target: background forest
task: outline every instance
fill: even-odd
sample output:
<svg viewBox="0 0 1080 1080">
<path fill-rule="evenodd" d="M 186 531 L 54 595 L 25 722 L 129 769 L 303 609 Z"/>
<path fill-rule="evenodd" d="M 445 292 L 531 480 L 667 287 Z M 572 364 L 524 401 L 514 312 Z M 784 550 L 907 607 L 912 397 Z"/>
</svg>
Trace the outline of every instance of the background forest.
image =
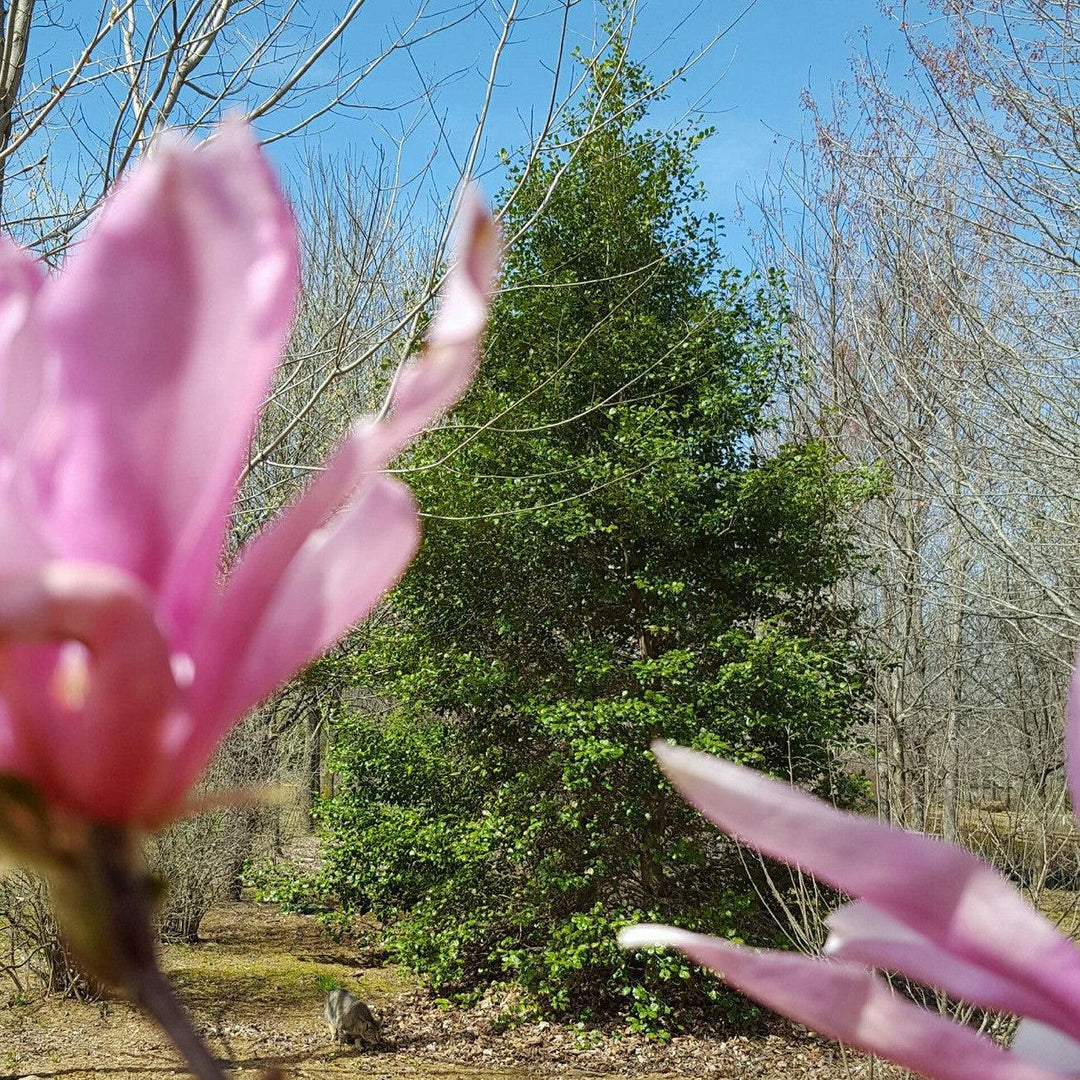
<svg viewBox="0 0 1080 1080">
<path fill-rule="evenodd" d="M 437 211 L 397 160 L 309 154 L 291 184 L 306 243 L 306 286 L 292 346 L 264 415 L 234 514 L 237 544 L 293 497 L 347 426 L 375 406 L 398 361 L 417 349 L 445 263 L 452 186 L 485 167 L 506 243 L 506 264 L 477 383 L 457 411 L 395 466 L 418 494 L 427 533 L 419 560 L 373 621 L 256 712 L 233 736 L 203 782 L 207 791 L 240 785 L 284 785 L 287 804 L 207 813 L 153 839 L 149 858 L 169 884 L 160 922 L 164 940 L 193 940 L 207 909 L 248 889 L 291 910 L 319 910 L 338 933 L 357 915 L 374 915 L 388 950 L 447 1002 L 512 988 L 510 1016 L 622 1022 L 661 1038 L 690 1024 L 744 1025 L 754 1010 L 674 955 L 621 953 L 616 930 L 647 918 L 744 940 L 811 950 L 820 946 L 822 902 L 813 883 L 763 862 L 703 826 L 662 781 L 647 748 L 658 735 L 752 765 L 860 811 L 967 844 L 1007 870 L 1045 911 L 1071 921 L 1080 871 L 1062 775 L 1061 721 L 1065 679 L 1080 632 L 1077 580 L 1080 399 L 1076 306 L 1080 226 L 1080 15 L 1069 2 L 997 0 L 932 5 L 930 22 L 894 4 L 907 49 L 903 79 L 864 53 L 828 103 L 805 96 L 806 138 L 781 150 L 746 206 L 756 270 L 737 269 L 722 223 L 708 208 L 703 151 L 715 133 L 703 114 L 657 120 L 678 72 L 652 70 L 629 3 L 606 5 L 587 45 L 571 46 L 572 3 L 556 4 L 550 86 L 528 141 L 483 162 L 487 114 L 497 104 L 502 52 L 527 11 L 500 8 L 488 85 Z M 47 4 L 7 4 L 0 70 L 0 201 L 4 229 L 57 263 L 103 191 L 164 126 L 204 131 L 226 107 L 242 107 L 271 142 L 354 105 L 366 77 L 387 58 L 495 8 L 420 9 L 363 63 L 335 50 L 364 5 L 301 21 L 289 5 L 212 2 L 102 5 L 95 29 Z M 67 961 L 35 878 L 0 877 L 0 970 L 22 998 L 44 989 L 91 993 Z M 319 866 L 299 869 L 282 856 L 296 836 L 314 833 L 322 846 Z M 62 70 L 45 60 L 75 25 L 79 47 Z"/>
</svg>

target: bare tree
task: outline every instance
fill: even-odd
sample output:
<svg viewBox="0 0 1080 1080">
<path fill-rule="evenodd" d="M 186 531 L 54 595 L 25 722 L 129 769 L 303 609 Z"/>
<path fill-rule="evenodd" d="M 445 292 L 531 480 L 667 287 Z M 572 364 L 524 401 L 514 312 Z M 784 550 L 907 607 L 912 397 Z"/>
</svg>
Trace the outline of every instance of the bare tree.
<svg viewBox="0 0 1080 1080">
<path fill-rule="evenodd" d="M 427 0 L 400 6 L 393 24 L 375 25 L 362 0 L 353 0 L 340 14 L 295 0 L 123 0 L 65 4 L 58 0 L 13 0 L 0 7 L 4 41 L 0 56 L 0 188 L 6 229 L 54 257 L 125 166 L 164 128 L 204 132 L 228 109 L 247 115 L 269 142 L 302 132 L 315 122 L 356 106 L 367 81 L 393 56 L 419 48 L 445 30 L 482 14 L 482 4 L 475 0 L 437 9 Z"/>
<path fill-rule="evenodd" d="M 829 112 L 808 100 L 813 135 L 794 150 L 763 195 L 765 257 L 785 266 L 794 301 L 796 345 L 808 368 L 807 390 L 789 405 L 793 426 L 822 435 L 851 459 L 881 471 L 885 489 L 860 521 L 873 568 L 856 587 L 867 639 L 879 658 L 876 683 L 878 789 L 882 812 L 900 822 L 972 841 L 972 815 L 980 805 L 1008 807 L 1014 830 L 1062 829 L 1061 707 L 1070 654 L 1079 634 L 1076 551 L 1080 533 L 1076 483 L 1080 436 L 1080 374 L 1075 361 L 1080 148 L 1076 142 L 1080 14 L 1071 3 L 1015 2 L 941 4 L 947 40 L 902 22 L 916 67 L 903 85 L 867 61 L 855 64 L 848 106 L 843 90 Z M 1036 804 L 1039 812 L 1015 813 L 1020 802 Z"/>
</svg>

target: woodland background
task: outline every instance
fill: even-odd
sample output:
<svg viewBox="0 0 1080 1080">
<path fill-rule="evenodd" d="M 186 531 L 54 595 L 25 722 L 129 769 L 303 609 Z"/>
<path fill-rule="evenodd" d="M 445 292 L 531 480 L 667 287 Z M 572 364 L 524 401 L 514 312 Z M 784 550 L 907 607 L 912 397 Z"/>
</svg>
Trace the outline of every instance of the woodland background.
<svg viewBox="0 0 1080 1080">
<path fill-rule="evenodd" d="M 166 126 L 206 134 L 223 111 L 240 108 L 274 145 L 362 105 L 365 82 L 383 61 L 479 19 L 495 43 L 474 129 L 454 143 L 456 171 L 435 206 L 428 174 L 390 141 L 374 157 L 310 151 L 288 180 L 305 239 L 305 288 L 295 332 L 241 479 L 233 533 L 237 547 L 294 495 L 349 424 L 375 407 L 396 364 L 418 346 L 445 263 L 455 184 L 484 169 L 507 244 L 506 267 L 477 385 L 458 411 L 396 466 L 419 494 L 427 538 L 419 561 L 376 618 L 250 717 L 227 743 L 204 785 L 284 785 L 287 803 L 199 816 L 150 841 L 149 860 L 170 884 L 161 919 L 164 940 L 194 940 L 210 906 L 245 892 L 320 916 L 338 934 L 359 914 L 375 918 L 387 949 L 445 1000 L 468 1004 L 497 986 L 514 990 L 508 1016 L 619 1023 L 661 1039 L 689 1026 L 753 1024 L 756 1012 L 675 957 L 621 955 L 613 936 L 624 923 L 651 916 L 746 940 L 814 950 L 822 940 L 820 890 L 703 829 L 659 778 L 646 749 L 660 735 L 749 763 L 866 813 L 969 845 L 1005 869 L 1044 910 L 1073 928 L 1080 866 L 1062 770 L 1063 689 L 1080 633 L 1080 384 L 1076 278 L 1080 256 L 1080 12 L 1070 0 L 939 0 L 928 23 L 901 3 L 887 7 L 907 44 L 901 79 L 864 51 L 828 101 L 805 95 L 806 137 L 780 149 L 747 206 L 756 269 L 735 269 L 722 222 L 705 209 L 701 152 L 714 132 L 698 113 L 659 125 L 655 112 L 683 71 L 651 71 L 629 2 L 599 8 L 582 45 L 574 3 L 418 5 L 365 57 L 339 47 L 366 9 L 236 0 L 68 5 L 16 0 L 0 8 L 0 213 L 4 230 L 56 265 L 116 176 Z M 0 972 L 16 1004 L 46 992 L 93 994 L 68 963 L 37 880 L 15 872 L 0 879 Z M 498 105 L 507 42 L 541 15 L 550 39 L 547 92 L 530 117 L 531 138 L 488 159 L 485 124 Z M 295 839 L 318 836 L 322 857 L 306 869 L 285 858 Z"/>
</svg>

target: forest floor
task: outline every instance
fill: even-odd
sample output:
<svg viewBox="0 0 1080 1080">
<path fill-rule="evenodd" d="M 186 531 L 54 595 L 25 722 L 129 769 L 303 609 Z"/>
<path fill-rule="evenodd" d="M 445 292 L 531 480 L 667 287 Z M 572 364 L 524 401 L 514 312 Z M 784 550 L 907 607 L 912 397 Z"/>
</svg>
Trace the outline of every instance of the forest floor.
<svg viewBox="0 0 1080 1080">
<path fill-rule="evenodd" d="M 204 920 L 198 945 L 167 947 L 164 963 L 203 1036 L 234 1076 L 256 1080 L 262 1071 L 279 1066 L 287 1078 L 368 1077 L 384 1080 L 471 1080 L 537 1080 L 548 1077 L 634 1076 L 638 1080 L 671 1076 L 750 1080 L 852 1080 L 872 1076 L 868 1062 L 798 1030 L 782 1026 L 758 1037 L 704 1038 L 684 1036 L 662 1045 L 626 1032 L 587 1033 L 553 1024 L 535 1023 L 501 1031 L 496 1001 L 467 1010 L 442 1008 L 395 967 L 382 964 L 378 953 L 331 940 L 314 917 L 281 914 L 274 906 L 243 902 L 218 906 Z M 88 1003 L 52 998 L 25 1005 L 0 1003 L 0 1080 L 32 1077 L 78 1080 L 183 1076 L 183 1069 L 164 1037 L 125 1001 Z M 369 1002 L 382 1023 L 384 1045 L 375 1050 L 336 1047 L 322 1018 L 322 987 L 336 982 Z"/>
</svg>

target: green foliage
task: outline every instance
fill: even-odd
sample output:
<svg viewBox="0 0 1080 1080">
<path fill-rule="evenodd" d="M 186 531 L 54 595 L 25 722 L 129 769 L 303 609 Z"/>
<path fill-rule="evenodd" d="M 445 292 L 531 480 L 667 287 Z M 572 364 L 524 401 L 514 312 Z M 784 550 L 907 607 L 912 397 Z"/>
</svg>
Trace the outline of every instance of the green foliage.
<svg viewBox="0 0 1080 1080">
<path fill-rule="evenodd" d="M 623 954 L 614 943 L 618 927 L 642 919 L 662 920 L 738 939 L 762 936 L 748 884 L 730 847 L 672 795 L 647 750 L 659 735 L 770 770 L 828 794 L 835 790 L 833 752 L 847 740 L 863 690 L 847 612 L 833 598 L 852 558 L 842 519 L 870 482 L 844 471 L 820 444 L 788 445 L 767 456 L 754 448 L 768 432 L 767 405 L 792 376 L 784 348 L 785 302 L 780 281 L 750 279 L 722 265 L 717 222 L 699 212 L 694 153 L 707 131 L 656 132 L 643 126 L 652 86 L 619 40 L 591 70 L 591 89 L 565 122 L 569 138 L 511 181 L 521 189 L 502 223 L 512 245 L 478 383 L 449 425 L 402 463 L 428 517 L 424 551 L 355 664 L 353 678 L 392 706 L 384 716 L 344 715 L 337 727 L 334 767 L 342 782 L 325 809 L 327 882 L 346 903 L 382 918 L 399 957 L 443 994 L 474 993 L 503 980 L 524 986 L 535 1008 L 582 1019 L 615 1010 L 654 1035 L 676 1029 L 688 1004 L 721 1001 L 737 1020 L 747 1007 L 675 956 Z"/>
<path fill-rule="evenodd" d="M 246 863 L 241 874 L 241 883 L 245 889 L 250 889 L 256 902 L 277 904 L 284 911 L 289 913 L 306 912 L 318 907 L 327 905 L 328 898 L 325 888 L 315 876 L 301 872 L 292 867 L 271 859 L 264 859 Z"/>
</svg>

